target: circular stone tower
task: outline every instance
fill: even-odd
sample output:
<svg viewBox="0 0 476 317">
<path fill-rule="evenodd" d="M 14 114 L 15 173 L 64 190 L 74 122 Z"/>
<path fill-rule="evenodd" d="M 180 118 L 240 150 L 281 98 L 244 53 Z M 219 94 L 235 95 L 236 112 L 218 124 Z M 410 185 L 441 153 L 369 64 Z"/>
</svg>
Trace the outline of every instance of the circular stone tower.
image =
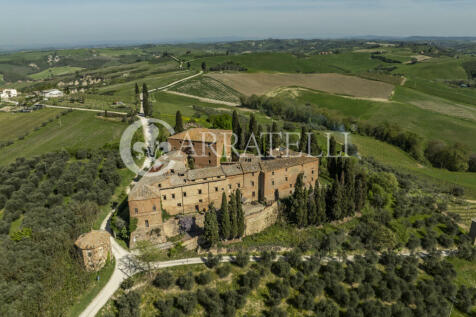
<svg viewBox="0 0 476 317">
<path fill-rule="evenodd" d="M 107 231 L 101 230 L 94 230 L 83 234 L 76 240 L 75 245 L 78 248 L 82 264 L 87 271 L 97 271 L 101 269 L 107 261 L 108 257 L 111 253 L 110 235 Z"/>
</svg>

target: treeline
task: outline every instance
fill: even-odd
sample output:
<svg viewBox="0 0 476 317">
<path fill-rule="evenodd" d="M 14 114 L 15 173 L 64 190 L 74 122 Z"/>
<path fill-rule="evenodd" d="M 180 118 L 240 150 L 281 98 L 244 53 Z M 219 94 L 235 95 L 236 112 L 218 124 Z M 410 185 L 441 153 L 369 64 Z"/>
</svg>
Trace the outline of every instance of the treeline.
<svg viewBox="0 0 476 317">
<path fill-rule="evenodd" d="M 209 67 L 209 71 L 247 71 L 247 68 L 246 68 L 242 66 L 238 63 L 233 61 L 229 61 Z"/>
<path fill-rule="evenodd" d="M 205 215 L 204 230 L 202 237 L 202 245 L 207 248 L 215 246 L 218 242 L 243 237 L 245 232 L 245 222 L 244 213 L 242 205 L 242 197 L 239 189 L 230 194 L 229 201 L 225 193 L 222 194 L 222 201 L 220 209 L 218 210 L 211 204 Z"/>
<path fill-rule="evenodd" d="M 371 55 L 371 59 L 377 59 L 383 62 L 388 63 L 401 63 L 401 61 L 393 59 L 386 57 L 380 53 L 372 53 Z"/>
<path fill-rule="evenodd" d="M 84 272 L 80 265 L 74 247 L 74 242 L 79 235 L 90 230 L 102 206 L 107 204 L 120 180 L 117 169 L 123 165 L 116 151 L 105 150 L 78 151 L 76 156 L 72 156 L 66 152 L 51 153 L 29 159 L 19 158 L 11 165 L 0 168 L 0 209 L 4 211 L 0 223 L 0 249 L 3 259 L 0 263 L 0 283 L 1 287 L 0 306 L 0 316 L 62 316 L 78 295 L 94 281 L 95 275 Z"/>
<path fill-rule="evenodd" d="M 468 61 L 463 63 L 462 62 L 462 66 L 465 70 L 470 80 L 476 78 L 476 61 Z"/>
<path fill-rule="evenodd" d="M 310 105 L 296 105 L 278 98 L 253 95 L 249 97 L 243 96 L 240 99 L 242 106 L 253 109 L 257 109 L 272 117 L 278 117 L 283 120 L 304 123 L 311 129 L 323 130 L 324 129 L 344 131 L 350 131 L 352 126 L 356 127 L 356 133 L 366 136 L 370 136 L 382 141 L 398 147 L 409 154 L 415 159 L 421 162 L 430 162 L 433 166 L 447 169 L 451 171 L 475 171 L 475 169 L 468 168 L 474 165 L 466 148 L 460 144 L 448 146 L 440 141 L 431 141 L 425 145 L 423 138 L 415 133 L 404 130 L 397 125 L 386 122 L 376 124 L 372 124 L 368 122 L 361 122 L 347 118 L 334 118 L 330 115 L 315 108 Z"/>
</svg>

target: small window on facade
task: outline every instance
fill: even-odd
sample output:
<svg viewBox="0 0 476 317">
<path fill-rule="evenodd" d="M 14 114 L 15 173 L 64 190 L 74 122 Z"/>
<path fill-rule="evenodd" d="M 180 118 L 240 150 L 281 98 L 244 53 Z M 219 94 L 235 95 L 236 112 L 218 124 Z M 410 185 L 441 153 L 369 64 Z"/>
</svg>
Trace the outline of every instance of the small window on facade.
<svg viewBox="0 0 476 317">
<path fill-rule="evenodd" d="M 183 196 L 186 197 L 187 195 L 187 193 L 185 192 L 183 192 Z"/>
<path fill-rule="evenodd" d="M 230 184 L 228 186 L 230 190 L 232 187 L 232 185 Z"/>
<path fill-rule="evenodd" d="M 256 175 L 254 174 L 256 173 L 252 172 L 252 176 Z"/>
<path fill-rule="evenodd" d="M 237 187 L 240 188 L 240 183 L 237 183 Z"/>
<path fill-rule="evenodd" d="M 158 187 L 161 188 L 161 184 L 159 182 Z"/>
<path fill-rule="evenodd" d="M 147 220 L 145 220 L 145 227 L 147 227 L 148 229 L 149 225 L 149 221 Z"/>
<path fill-rule="evenodd" d="M 288 168 L 286 168 L 285 170 L 287 173 L 288 169 Z"/>
<path fill-rule="evenodd" d="M 177 207 L 178 205 L 179 207 L 183 205 L 181 203 L 177 203 Z"/>
<path fill-rule="evenodd" d="M 211 160 L 208 160 L 208 163 L 211 164 Z"/>
<path fill-rule="evenodd" d="M 311 173 L 314 174 L 314 170 L 312 170 Z"/>
<path fill-rule="evenodd" d="M 272 182 L 273 187 L 275 184 L 274 179 Z"/>
<path fill-rule="evenodd" d="M 199 205 L 195 205 L 196 212 L 197 211 L 199 211 Z"/>
<path fill-rule="evenodd" d="M 218 187 L 215 187 L 215 191 L 218 192 L 219 188 L 218 190 Z"/>
<path fill-rule="evenodd" d="M 204 201 L 201 199 L 199 199 L 199 202 L 202 203 Z"/>
<path fill-rule="evenodd" d="M 175 199 L 175 194 L 173 192 L 172 197 L 172 199 Z"/>
<path fill-rule="evenodd" d="M 273 170 L 272 175 L 275 175 L 275 172 Z"/>
<path fill-rule="evenodd" d="M 251 181 L 251 186 L 254 186 L 255 185 L 254 181 Z"/>
<path fill-rule="evenodd" d="M 155 205 L 153 205 L 153 211 L 156 211 L 157 210 Z"/>
<path fill-rule="evenodd" d="M 255 197 L 255 192 L 253 190 L 252 195 L 252 197 Z"/>
<path fill-rule="evenodd" d="M 202 194 L 202 190 L 200 188 L 198 191 L 198 194 Z"/>
<path fill-rule="evenodd" d="M 166 200 L 167 198 L 167 196 L 165 195 L 163 195 L 163 200 Z"/>
<path fill-rule="evenodd" d="M 208 156 L 211 156 L 211 152 L 210 153 L 209 151 Z"/>
<path fill-rule="evenodd" d="M 138 215 L 138 208 L 136 208 L 134 210 L 136 215 L 137 213 Z"/>
<path fill-rule="evenodd" d="M 290 185 L 290 188 L 292 188 L 292 183 L 288 184 Z"/>
<path fill-rule="evenodd" d="M 288 181 L 288 177 L 286 175 L 285 180 Z"/>
</svg>

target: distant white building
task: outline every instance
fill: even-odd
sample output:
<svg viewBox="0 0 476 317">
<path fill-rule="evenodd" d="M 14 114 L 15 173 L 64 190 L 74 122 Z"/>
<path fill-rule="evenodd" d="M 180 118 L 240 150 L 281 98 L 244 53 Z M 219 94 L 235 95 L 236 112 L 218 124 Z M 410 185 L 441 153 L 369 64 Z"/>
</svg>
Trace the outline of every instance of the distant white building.
<svg viewBox="0 0 476 317">
<path fill-rule="evenodd" d="M 61 91 L 57 89 L 51 89 L 49 90 L 45 90 L 41 92 L 41 95 L 46 98 L 57 98 L 65 96 L 63 95 L 65 94 Z"/>
<path fill-rule="evenodd" d="M 18 93 L 16 89 L 4 89 L 1 93 L 0 95 L 1 99 L 7 99 L 18 96 Z"/>
</svg>

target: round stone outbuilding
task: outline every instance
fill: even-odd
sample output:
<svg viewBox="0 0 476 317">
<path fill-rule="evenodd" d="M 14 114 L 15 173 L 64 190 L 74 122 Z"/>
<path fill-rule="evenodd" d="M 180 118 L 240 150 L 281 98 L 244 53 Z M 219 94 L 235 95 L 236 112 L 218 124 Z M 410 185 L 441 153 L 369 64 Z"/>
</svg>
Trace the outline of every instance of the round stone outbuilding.
<svg viewBox="0 0 476 317">
<path fill-rule="evenodd" d="M 97 271 L 101 269 L 105 264 L 111 252 L 110 234 L 106 231 L 102 230 L 93 230 L 79 236 L 74 245 L 78 248 L 82 264 L 87 271 Z"/>
</svg>

